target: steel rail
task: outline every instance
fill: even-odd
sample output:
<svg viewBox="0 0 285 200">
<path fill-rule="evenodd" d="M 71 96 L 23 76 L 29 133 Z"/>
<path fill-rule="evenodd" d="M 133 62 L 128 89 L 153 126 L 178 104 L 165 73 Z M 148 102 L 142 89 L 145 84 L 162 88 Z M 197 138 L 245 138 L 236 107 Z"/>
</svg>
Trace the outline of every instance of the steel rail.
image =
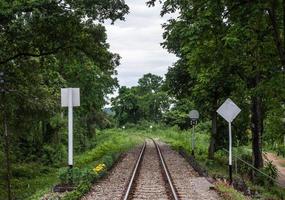
<svg viewBox="0 0 285 200">
<path fill-rule="evenodd" d="M 167 181 L 170 187 L 172 195 L 175 200 L 179 200 L 178 193 L 177 195 L 176 189 L 172 181 L 172 179 L 170 175 L 169 171 L 166 164 L 164 160 L 164 158 L 161 152 L 159 145 L 152 139 L 152 140 L 154 143 L 156 147 L 158 155 L 159 155 L 160 161 L 162 165 L 163 169 L 165 173 L 165 175 L 167 179 Z"/>
<path fill-rule="evenodd" d="M 131 190 L 134 182 L 134 180 L 137 174 L 139 166 L 142 160 L 143 155 L 145 151 L 146 146 L 146 142 L 144 142 L 144 144 L 140 152 L 139 156 L 137 160 L 134 168 L 132 172 L 132 173 L 127 189 L 123 198 L 121 199 L 126 200 L 128 200 L 130 195 Z"/>
</svg>

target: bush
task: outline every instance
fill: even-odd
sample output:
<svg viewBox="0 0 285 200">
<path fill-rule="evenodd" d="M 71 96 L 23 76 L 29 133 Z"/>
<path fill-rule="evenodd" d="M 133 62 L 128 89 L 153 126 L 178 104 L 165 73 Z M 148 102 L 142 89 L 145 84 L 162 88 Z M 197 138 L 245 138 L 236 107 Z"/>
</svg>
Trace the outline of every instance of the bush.
<svg viewBox="0 0 285 200">
<path fill-rule="evenodd" d="M 77 188 L 77 189 L 73 191 L 66 194 L 62 199 L 63 200 L 77 200 L 79 199 L 91 189 L 92 185 L 90 182 L 82 182 Z"/>
<path fill-rule="evenodd" d="M 76 167 L 71 168 L 67 167 L 65 168 L 61 168 L 59 171 L 59 179 L 61 184 L 66 184 L 75 185 L 79 184 L 80 180 L 82 175 L 80 169 Z"/>
<path fill-rule="evenodd" d="M 272 164 L 272 161 L 268 161 L 270 162 L 266 162 L 266 164 L 264 168 L 261 171 L 271 177 L 273 179 L 271 179 L 266 176 L 262 174 L 257 172 L 257 175 L 256 180 L 258 184 L 266 186 L 273 186 L 278 175 L 278 171 L 276 166 Z"/>
<path fill-rule="evenodd" d="M 199 123 L 198 124 L 195 128 L 196 130 L 194 131 L 202 133 L 207 133 L 211 131 L 211 121 L 208 121 Z"/>
<path fill-rule="evenodd" d="M 43 155 L 41 159 L 41 162 L 46 165 L 56 165 L 60 164 L 62 160 L 66 157 L 66 150 L 64 146 L 62 145 L 44 145 L 43 148 Z"/>
<path fill-rule="evenodd" d="M 114 161 L 113 156 L 111 155 L 107 155 L 102 158 L 102 162 L 105 163 L 108 169 L 113 165 Z"/>
<path fill-rule="evenodd" d="M 32 168 L 29 166 L 23 165 L 21 166 L 15 166 L 12 170 L 13 176 L 19 178 L 19 177 L 28 178 L 32 178 L 36 176 L 37 175 L 38 175 L 37 171 L 35 174 Z"/>
<path fill-rule="evenodd" d="M 13 164 L 12 167 L 12 173 L 13 177 L 18 178 L 32 178 L 43 175 L 41 174 L 43 173 L 48 173 L 52 169 L 47 166 L 43 166 L 38 163 L 23 163 L 21 164 Z"/>
<path fill-rule="evenodd" d="M 275 150 L 278 156 L 280 156 L 280 155 L 284 157 L 285 157 L 285 147 L 282 145 L 278 145 L 280 146 L 276 147 L 276 150 Z"/>
<path fill-rule="evenodd" d="M 249 166 L 243 162 L 239 160 L 238 161 L 238 171 L 242 178 L 245 178 L 249 177 L 252 169 Z M 244 161 L 248 163 L 251 163 L 252 161 L 252 156 L 247 154 L 242 154 L 238 157 L 240 158 Z"/>
<path fill-rule="evenodd" d="M 91 182 L 91 183 L 95 182 L 95 181 L 98 177 L 93 171 L 87 168 L 86 168 L 82 170 L 81 175 L 81 182 Z"/>
<path fill-rule="evenodd" d="M 215 183 L 216 190 L 217 190 L 219 194 L 224 198 L 222 199 L 229 200 L 245 200 L 247 199 L 244 195 L 237 191 L 232 187 L 222 182 L 219 182 Z"/>
</svg>

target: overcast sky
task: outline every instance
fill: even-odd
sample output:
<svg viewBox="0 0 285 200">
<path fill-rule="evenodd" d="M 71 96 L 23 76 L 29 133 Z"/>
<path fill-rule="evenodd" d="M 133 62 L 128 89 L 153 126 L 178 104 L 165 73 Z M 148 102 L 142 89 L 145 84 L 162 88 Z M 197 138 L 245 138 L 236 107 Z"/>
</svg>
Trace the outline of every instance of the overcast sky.
<svg viewBox="0 0 285 200">
<path fill-rule="evenodd" d="M 161 25 L 167 21 L 167 17 L 161 18 L 160 15 L 161 6 L 157 5 L 150 8 L 145 5 L 146 0 L 126 0 L 126 2 L 130 8 L 130 12 L 126 17 L 126 21 L 116 21 L 114 25 L 106 24 L 108 40 L 112 52 L 117 53 L 121 56 L 121 65 L 117 68 L 119 84 L 122 86 L 132 86 L 137 85 L 138 79 L 146 73 L 153 73 L 162 76 L 166 73 L 169 66 L 176 61 L 176 57 L 172 54 L 169 54 L 166 50 L 161 47 L 160 43 L 163 41 L 162 36 L 163 30 Z"/>
</svg>

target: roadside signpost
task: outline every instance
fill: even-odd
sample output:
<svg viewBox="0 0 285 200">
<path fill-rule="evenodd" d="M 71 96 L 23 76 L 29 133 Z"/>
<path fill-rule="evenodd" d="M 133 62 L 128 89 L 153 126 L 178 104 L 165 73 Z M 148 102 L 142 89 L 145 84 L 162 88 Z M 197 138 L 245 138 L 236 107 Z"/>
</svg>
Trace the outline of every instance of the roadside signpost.
<svg viewBox="0 0 285 200">
<path fill-rule="evenodd" d="M 61 88 L 61 106 L 64 107 L 68 107 L 68 164 L 70 167 L 71 169 L 73 166 L 73 107 L 80 106 L 80 89 L 78 88 Z"/>
<path fill-rule="evenodd" d="M 232 184 L 232 139 L 231 124 L 232 122 L 240 112 L 241 110 L 229 97 L 219 108 L 217 111 L 217 113 L 223 117 L 228 123 L 229 131 L 229 172 L 230 184 Z"/>
<path fill-rule="evenodd" d="M 195 140 L 195 125 L 197 124 L 199 117 L 199 112 L 196 110 L 191 110 L 189 114 L 189 118 L 191 119 L 192 131 L 192 138 L 191 136 L 192 140 L 191 138 L 192 142 L 192 155 L 194 156 Z"/>
</svg>

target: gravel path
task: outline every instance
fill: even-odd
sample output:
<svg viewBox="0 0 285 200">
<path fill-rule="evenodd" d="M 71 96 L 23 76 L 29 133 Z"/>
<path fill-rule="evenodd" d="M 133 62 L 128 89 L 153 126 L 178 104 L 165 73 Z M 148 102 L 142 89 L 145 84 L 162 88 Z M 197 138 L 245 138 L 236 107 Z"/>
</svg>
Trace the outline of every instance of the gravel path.
<svg viewBox="0 0 285 200">
<path fill-rule="evenodd" d="M 107 177 L 95 184 L 91 190 L 86 196 L 81 199 L 84 200 L 120 200 L 123 194 L 130 175 L 132 171 L 133 167 L 141 149 L 141 147 L 136 147 L 136 148 L 126 154 L 123 158 L 111 171 L 108 175 Z"/>
<path fill-rule="evenodd" d="M 169 171 L 171 175 L 175 186 L 178 192 L 179 196 L 181 200 L 206 200 L 204 199 L 211 200 L 216 200 L 221 199 L 218 194 L 214 191 L 208 188 L 213 185 L 207 181 L 204 177 L 198 177 L 198 175 L 184 158 L 175 151 L 172 150 L 169 146 L 162 142 L 158 142 L 166 163 Z"/>
<path fill-rule="evenodd" d="M 132 194 L 132 199 L 139 200 L 147 199 L 150 200 L 167 200 L 168 198 L 168 194 L 165 185 L 166 184 L 162 175 L 162 171 L 161 171 L 159 158 L 154 144 L 151 140 L 147 140 L 147 144 L 139 173 L 135 183 L 135 188 Z"/>
</svg>

